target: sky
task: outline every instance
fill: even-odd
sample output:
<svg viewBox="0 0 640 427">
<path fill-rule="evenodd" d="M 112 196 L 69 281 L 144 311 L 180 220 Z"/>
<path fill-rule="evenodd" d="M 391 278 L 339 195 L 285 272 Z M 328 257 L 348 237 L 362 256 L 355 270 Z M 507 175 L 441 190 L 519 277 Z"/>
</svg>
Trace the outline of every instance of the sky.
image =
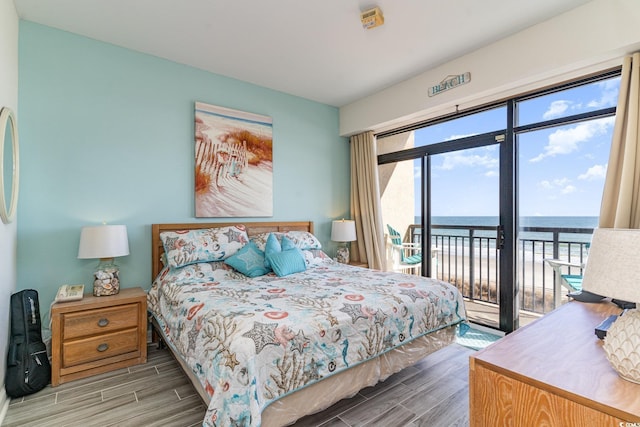
<svg viewBox="0 0 640 427">
<path fill-rule="evenodd" d="M 518 139 L 520 216 L 598 216 L 614 124 L 613 117 L 520 134 Z M 432 212 L 434 216 L 497 216 L 499 195 L 499 149 L 497 145 L 432 156 Z M 518 107 L 518 126 L 616 106 L 619 86 L 619 77 L 524 101 Z M 420 146 L 502 129 L 506 128 L 506 108 L 500 108 L 415 131 L 415 145 Z M 414 162 L 416 196 L 420 191 L 420 160 Z M 416 216 L 420 216 L 419 197 L 416 197 Z"/>
</svg>

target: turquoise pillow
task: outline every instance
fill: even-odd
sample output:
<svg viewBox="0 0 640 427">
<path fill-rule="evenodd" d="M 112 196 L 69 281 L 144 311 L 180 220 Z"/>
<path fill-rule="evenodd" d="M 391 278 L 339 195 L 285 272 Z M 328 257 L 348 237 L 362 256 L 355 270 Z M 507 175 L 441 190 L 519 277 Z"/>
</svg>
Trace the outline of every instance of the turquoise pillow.
<svg viewBox="0 0 640 427">
<path fill-rule="evenodd" d="M 265 254 L 257 248 L 257 247 L 254 243 L 250 241 L 237 252 L 233 255 L 224 260 L 225 264 L 229 265 L 241 273 L 248 277 L 255 277 L 267 274 L 270 270 L 265 267 Z"/>
<path fill-rule="evenodd" d="M 265 259 L 264 264 L 265 268 L 270 270 L 271 268 L 269 260 L 269 255 L 274 253 L 278 253 L 282 251 L 281 243 L 278 240 L 275 234 L 271 233 L 268 237 L 265 246 Z"/>
<path fill-rule="evenodd" d="M 292 249 L 270 254 L 266 257 L 276 275 L 280 277 L 289 275 L 294 273 L 301 272 L 306 270 L 306 264 L 304 256 L 299 248 L 295 247 Z"/>
<path fill-rule="evenodd" d="M 281 251 L 285 251 L 293 249 L 297 247 L 295 243 L 292 240 L 285 236 L 283 236 L 281 240 Z"/>
</svg>

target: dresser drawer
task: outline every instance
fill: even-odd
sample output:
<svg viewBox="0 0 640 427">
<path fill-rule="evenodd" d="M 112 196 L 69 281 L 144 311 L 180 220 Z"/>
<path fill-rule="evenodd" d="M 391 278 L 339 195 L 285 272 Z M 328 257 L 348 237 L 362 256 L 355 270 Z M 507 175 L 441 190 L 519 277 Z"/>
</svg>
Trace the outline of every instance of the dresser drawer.
<svg viewBox="0 0 640 427">
<path fill-rule="evenodd" d="M 63 316 L 63 340 L 67 340 L 90 335 L 101 334 L 121 329 L 136 327 L 139 323 L 138 315 L 139 311 L 139 304 L 128 304 L 119 306 L 92 310 L 84 312 L 68 313 Z"/>
<path fill-rule="evenodd" d="M 76 365 L 106 358 L 132 352 L 139 351 L 138 332 L 137 328 L 132 328 L 92 337 L 69 341 L 63 343 L 63 353 L 62 367 L 67 368 Z"/>
</svg>

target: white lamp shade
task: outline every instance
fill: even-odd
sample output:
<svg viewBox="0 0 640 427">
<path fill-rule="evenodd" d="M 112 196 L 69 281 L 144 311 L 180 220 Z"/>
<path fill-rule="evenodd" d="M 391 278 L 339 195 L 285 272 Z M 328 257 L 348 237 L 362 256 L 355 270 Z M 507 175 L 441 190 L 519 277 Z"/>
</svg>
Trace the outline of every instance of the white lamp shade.
<svg viewBox="0 0 640 427">
<path fill-rule="evenodd" d="M 356 240 L 356 236 L 355 221 L 351 220 L 337 220 L 332 222 L 331 240 L 338 242 L 350 242 Z"/>
<path fill-rule="evenodd" d="M 624 229 L 598 228 L 594 232 L 588 258 L 583 276 L 582 286 L 584 290 L 600 295 L 630 302 L 640 303 L 640 229 Z"/>
<path fill-rule="evenodd" d="M 82 259 L 105 258 L 111 258 L 129 255 L 129 250 L 126 226 L 122 225 L 102 225 L 98 226 L 83 227 L 81 231 L 80 241 L 78 253 L 78 258 Z"/>
</svg>

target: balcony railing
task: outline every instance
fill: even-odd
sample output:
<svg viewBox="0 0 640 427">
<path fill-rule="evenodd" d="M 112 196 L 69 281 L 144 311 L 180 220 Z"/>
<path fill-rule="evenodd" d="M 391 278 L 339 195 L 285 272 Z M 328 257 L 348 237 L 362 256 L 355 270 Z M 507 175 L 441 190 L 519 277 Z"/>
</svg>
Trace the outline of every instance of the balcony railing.
<svg viewBox="0 0 640 427">
<path fill-rule="evenodd" d="M 496 244 L 498 235 L 498 226 L 452 225 L 432 225 L 432 239 L 431 243 L 437 254 L 432 267 L 436 277 L 453 284 L 462 292 L 463 296 L 472 300 L 495 304 L 499 302 L 499 250 Z M 593 228 L 521 227 L 518 241 L 518 258 L 517 275 L 520 286 L 520 309 L 542 314 L 555 309 L 554 297 L 559 281 L 554 276 L 553 269 L 543 260 L 549 258 L 562 259 L 579 265 L 586 261 L 588 247 Z M 409 227 L 410 241 L 421 242 L 421 229 L 419 225 L 413 225 Z M 582 268 L 567 272 L 571 274 L 582 274 Z"/>
</svg>

